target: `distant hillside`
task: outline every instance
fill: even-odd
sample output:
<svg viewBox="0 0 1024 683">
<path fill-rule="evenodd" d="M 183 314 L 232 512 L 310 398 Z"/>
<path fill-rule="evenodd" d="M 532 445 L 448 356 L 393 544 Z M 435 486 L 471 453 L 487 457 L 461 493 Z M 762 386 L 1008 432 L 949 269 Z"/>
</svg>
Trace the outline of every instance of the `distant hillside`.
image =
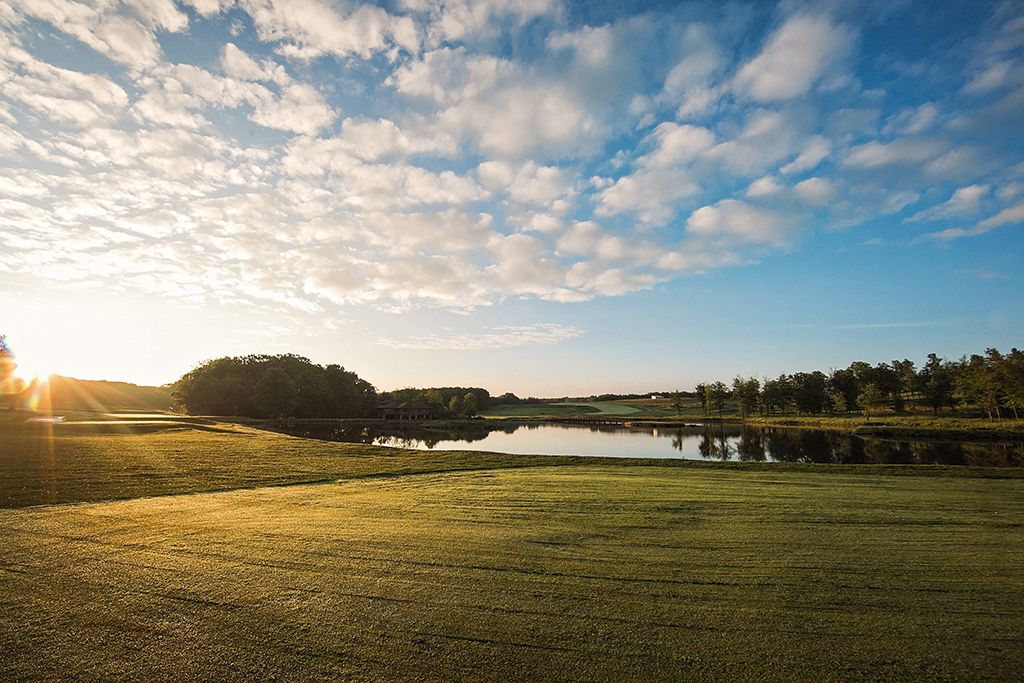
<svg viewBox="0 0 1024 683">
<path fill-rule="evenodd" d="M 158 411 L 169 410 L 171 406 L 171 394 L 168 388 L 149 386 L 143 386 L 122 382 L 82 380 L 55 375 L 50 378 L 50 395 L 52 410 L 67 411 L 81 410 L 92 411 Z"/>
</svg>

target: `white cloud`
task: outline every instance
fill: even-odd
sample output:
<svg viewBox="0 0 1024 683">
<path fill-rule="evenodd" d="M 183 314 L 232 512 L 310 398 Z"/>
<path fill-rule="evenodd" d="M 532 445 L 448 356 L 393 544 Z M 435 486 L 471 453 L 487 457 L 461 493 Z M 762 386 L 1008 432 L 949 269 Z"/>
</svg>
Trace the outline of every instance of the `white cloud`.
<svg viewBox="0 0 1024 683">
<path fill-rule="evenodd" d="M 399 338 L 380 338 L 377 342 L 388 348 L 420 350 L 448 350 L 469 351 L 528 346 L 558 344 L 583 334 L 583 330 L 573 326 L 554 323 L 538 323 L 526 325 L 508 325 L 491 328 L 481 332 L 455 332 Z"/>
<path fill-rule="evenodd" d="M 338 115 L 327 103 L 321 93 L 308 84 L 292 84 L 282 89 L 281 95 L 275 98 L 263 99 L 255 105 L 251 120 L 266 127 L 301 134 L 312 135 L 331 124 Z"/>
<path fill-rule="evenodd" d="M 785 245 L 795 229 L 794 221 L 786 215 L 752 205 L 738 200 L 726 199 L 714 205 L 705 206 L 693 212 L 687 221 L 687 229 L 690 234 L 698 237 L 721 241 L 768 245 L 777 247 Z"/>
<path fill-rule="evenodd" d="M 438 135 L 428 137 L 421 135 L 412 135 L 407 131 L 401 129 L 393 122 L 387 119 L 345 119 L 339 136 L 340 148 L 363 160 L 374 160 L 389 157 L 403 157 L 415 154 L 432 153 L 443 155 L 455 154 L 455 141 L 448 136 Z"/>
<path fill-rule="evenodd" d="M 135 0 L 131 2 L 138 18 L 117 14 L 120 9 L 117 3 L 99 3 L 92 7 L 82 3 L 58 0 L 21 0 L 13 7 L 18 14 L 49 23 L 59 30 L 81 41 L 101 54 L 136 69 L 140 69 L 157 64 L 162 54 L 154 34 L 157 29 L 178 32 L 188 27 L 187 17 L 166 0 Z"/>
<path fill-rule="evenodd" d="M 128 105 L 128 95 L 120 86 L 104 76 L 97 74 L 89 74 L 57 67 L 36 58 L 20 47 L 7 43 L 0 43 L 0 79 L 6 96 L 17 100 L 56 121 L 79 126 L 88 126 L 102 121 L 107 122 L 114 120 Z"/>
<path fill-rule="evenodd" d="M 164 64 L 151 70 L 137 82 L 145 91 L 134 109 L 137 116 L 154 122 L 194 128 L 202 127 L 206 120 L 196 113 L 206 107 L 234 108 L 246 105 L 251 107 L 250 120 L 266 127 L 289 132 L 309 135 L 317 133 L 334 122 L 338 115 L 320 92 L 309 84 L 292 82 L 287 76 L 265 63 L 261 68 L 266 70 L 267 75 L 286 84 L 277 93 L 260 83 L 233 77 L 220 76 L 196 66 L 184 64 Z M 241 68 L 244 72 L 249 65 L 244 63 L 244 55 L 234 54 L 230 68 Z"/>
<path fill-rule="evenodd" d="M 973 95 L 987 93 L 1000 87 L 1007 82 L 1012 72 L 1013 64 L 1008 61 L 1000 61 L 989 65 L 983 70 L 974 74 L 971 79 L 964 87 L 964 92 Z"/>
<path fill-rule="evenodd" d="M 741 67 L 734 81 L 734 86 L 737 91 L 761 102 L 787 100 L 807 93 L 822 76 L 844 61 L 853 46 L 853 34 L 843 26 L 834 24 L 824 17 L 799 14 L 788 19 L 767 41 L 761 53 Z"/>
<path fill-rule="evenodd" d="M 358 5 L 351 12 L 343 13 L 337 6 L 317 0 L 240 0 L 239 4 L 250 16 L 261 40 L 278 43 L 276 50 L 286 57 L 308 60 L 329 54 L 344 58 L 354 56 L 366 59 L 377 53 L 386 51 L 394 47 L 415 54 L 419 49 L 419 36 L 412 18 L 394 16 L 380 8 L 365 4 Z"/>
<path fill-rule="evenodd" d="M 927 237 L 934 240 L 946 242 L 959 238 L 980 236 L 997 228 L 1024 222 L 1024 202 L 1007 208 L 969 228 L 953 228 L 928 234 Z"/>
<path fill-rule="evenodd" d="M 677 202 L 695 196 L 700 189 L 694 174 L 684 169 L 654 169 L 642 168 L 632 174 L 621 177 L 611 186 L 603 190 L 597 195 L 598 206 L 595 212 L 598 216 L 609 216 L 626 212 L 634 212 L 641 221 L 648 223 L 663 223 L 669 220 L 674 213 Z"/>
<path fill-rule="evenodd" d="M 406 2 L 407 8 L 422 11 L 428 11 L 432 17 L 430 32 L 433 41 L 485 40 L 494 37 L 500 30 L 500 23 L 511 20 L 514 25 L 521 25 L 537 17 L 557 14 L 560 9 L 560 3 L 553 0 L 429 0 L 425 2 Z"/>
<path fill-rule="evenodd" d="M 805 127 L 809 124 L 800 112 L 773 111 L 764 109 L 757 109 L 750 113 L 744 126 L 736 137 L 718 144 L 705 153 L 705 158 L 714 161 L 733 174 L 747 176 L 761 173 L 800 150 L 806 138 Z"/>
<path fill-rule="evenodd" d="M 775 177 L 770 176 L 764 176 L 756 180 L 749 185 L 746 191 L 746 196 L 754 198 L 775 196 L 783 192 L 785 188 L 781 185 Z"/>
<path fill-rule="evenodd" d="M 818 166 L 830 153 L 832 148 L 830 142 L 826 139 L 819 135 L 815 135 L 808 140 L 803 150 L 793 161 L 788 163 L 780 168 L 780 172 L 784 174 L 792 174 L 810 170 Z"/>
<path fill-rule="evenodd" d="M 476 170 L 483 186 L 493 191 L 502 191 L 515 201 L 528 204 L 549 205 L 557 200 L 574 194 L 574 187 L 570 174 L 560 168 L 552 166 L 541 166 L 532 161 L 528 161 L 518 164 L 502 161 L 489 161 L 480 164 Z"/>
<path fill-rule="evenodd" d="M 903 138 L 887 143 L 872 141 L 852 148 L 843 161 L 843 165 L 857 168 L 870 169 L 894 165 L 918 165 L 935 158 L 944 151 L 945 145 L 937 140 L 925 138 Z"/>
<path fill-rule="evenodd" d="M 656 143 L 656 149 L 641 159 L 637 164 L 643 167 L 655 169 L 671 167 L 688 163 L 712 146 L 715 140 L 714 135 L 706 128 L 690 125 L 665 122 L 658 126 L 648 139 Z"/>
<path fill-rule="evenodd" d="M 532 152 L 573 156 L 587 148 L 604 134 L 604 126 L 589 110 L 584 102 L 558 84 L 537 83 L 512 86 L 490 92 L 488 96 L 464 101 L 447 109 L 440 114 L 438 124 L 441 130 L 458 137 L 469 137 L 482 152 L 504 157 L 519 157 Z"/>
<path fill-rule="evenodd" d="M 834 185 L 828 180 L 817 177 L 813 177 L 797 183 L 794 187 L 795 194 L 803 201 L 811 206 L 820 207 L 827 205 L 832 198 L 834 191 Z"/>
<path fill-rule="evenodd" d="M 221 65 L 227 75 L 241 80 L 258 81 L 269 81 L 284 86 L 289 84 L 291 80 L 285 68 L 268 59 L 258 62 L 245 52 L 232 43 L 226 43 L 221 56 Z"/>
<path fill-rule="evenodd" d="M 715 136 L 707 129 L 697 126 L 664 122 L 645 138 L 643 145 L 653 145 L 651 152 L 637 159 L 635 172 L 620 178 L 599 192 L 597 215 L 604 216 L 633 211 L 644 222 L 660 223 L 668 220 L 679 200 L 695 195 L 699 190 L 695 175 L 689 168 L 689 164 L 713 145 Z"/>
<path fill-rule="evenodd" d="M 906 108 L 889 118 L 883 128 L 883 133 L 887 135 L 919 135 L 931 129 L 938 116 L 938 107 L 933 103 L 926 103 L 914 108 Z"/>
<path fill-rule="evenodd" d="M 493 240 L 489 251 L 493 263 L 486 268 L 486 274 L 496 282 L 501 290 L 511 294 L 528 295 L 550 300 L 578 300 L 579 295 L 564 286 L 564 270 L 561 264 L 542 240 L 531 235 L 520 233 L 497 238 Z"/>
<path fill-rule="evenodd" d="M 910 222 L 938 220 L 952 217 L 967 216 L 975 214 L 979 211 L 981 200 L 988 195 L 991 188 L 987 185 L 976 184 L 957 189 L 948 201 L 929 208 L 916 214 L 906 221 Z"/>
<path fill-rule="evenodd" d="M 221 13 L 227 10 L 235 4 L 235 0 L 182 0 L 183 4 L 193 7 L 199 14 L 205 17 L 210 17 Z"/>
</svg>

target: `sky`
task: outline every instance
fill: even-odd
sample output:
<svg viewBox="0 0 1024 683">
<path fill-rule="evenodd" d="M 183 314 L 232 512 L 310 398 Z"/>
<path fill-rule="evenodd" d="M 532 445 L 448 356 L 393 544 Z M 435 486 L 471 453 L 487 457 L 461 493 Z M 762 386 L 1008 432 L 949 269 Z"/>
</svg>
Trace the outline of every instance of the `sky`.
<svg viewBox="0 0 1024 683">
<path fill-rule="evenodd" d="M 461 384 L 542 397 L 689 388 L 699 381 L 827 368 L 938 354 L 951 357 L 1024 343 L 1024 3 L 1008 1 L 562 2 L 555 0 L 401 0 L 378 4 L 323 0 L 0 0 L 0 325 L 24 368 L 87 378 L 166 384 L 207 358 L 253 353 L 294 353 L 349 368 L 381 389 Z"/>
</svg>

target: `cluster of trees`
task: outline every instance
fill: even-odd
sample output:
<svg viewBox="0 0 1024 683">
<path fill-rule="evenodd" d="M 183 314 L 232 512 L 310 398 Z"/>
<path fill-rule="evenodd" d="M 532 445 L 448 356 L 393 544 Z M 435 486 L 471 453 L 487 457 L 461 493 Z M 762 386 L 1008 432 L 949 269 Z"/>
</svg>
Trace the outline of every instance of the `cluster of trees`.
<svg viewBox="0 0 1024 683">
<path fill-rule="evenodd" d="M 381 394 L 381 400 L 402 403 L 423 403 L 433 408 L 435 413 L 439 417 L 471 417 L 476 415 L 479 411 L 490 407 L 493 403 L 489 392 L 485 389 L 477 387 L 440 387 L 423 389 L 415 388 L 407 388 Z"/>
<path fill-rule="evenodd" d="M 174 401 L 190 414 L 231 415 L 261 418 L 297 417 L 308 418 L 372 416 L 376 408 L 377 396 L 375 387 L 339 365 L 320 366 L 301 356 L 287 355 L 255 355 L 221 358 L 205 362 L 181 377 L 171 388 Z"/>
<path fill-rule="evenodd" d="M 991 347 L 985 353 L 950 361 L 931 354 L 920 368 L 907 359 L 873 365 L 858 361 L 841 370 L 801 372 L 768 379 L 736 377 L 730 386 L 722 382 L 697 385 L 696 392 L 705 415 L 722 414 L 727 404 L 732 402 L 744 417 L 755 414 L 767 416 L 792 412 L 800 414 L 844 414 L 859 410 L 869 415 L 888 410 L 902 412 L 909 407 L 925 406 L 937 415 L 944 408 L 954 409 L 958 406 L 980 410 L 993 421 L 1011 412 L 1016 419 L 1024 409 L 1024 353 L 1015 348 L 1006 355 Z"/>
</svg>

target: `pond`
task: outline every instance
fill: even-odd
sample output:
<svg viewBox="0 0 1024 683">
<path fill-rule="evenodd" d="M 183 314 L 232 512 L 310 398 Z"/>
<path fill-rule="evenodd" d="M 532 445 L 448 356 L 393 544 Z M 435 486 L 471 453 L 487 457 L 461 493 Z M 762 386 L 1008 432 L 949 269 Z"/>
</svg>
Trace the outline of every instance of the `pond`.
<svg viewBox="0 0 1024 683">
<path fill-rule="evenodd" d="M 453 430 L 437 431 L 411 425 L 400 430 L 381 431 L 379 427 L 355 426 L 287 430 L 292 434 L 315 438 L 425 450 L 475 450 L 521 454 L 596 456 L 763 462 L 922 464 L 989 466 L 1021 466 L 1024 462 L 1024 441 L 992 442 L 969 442 L 930 440 L 894 440 L 856 436 L 850 433 L 824 430 L 733 425 L 694 425 L 666 428 L 629 428 L 606 426 L 586 426 L 539 423 L 514 423 L 495 427 L 490 423 Z"/>
</svg>

